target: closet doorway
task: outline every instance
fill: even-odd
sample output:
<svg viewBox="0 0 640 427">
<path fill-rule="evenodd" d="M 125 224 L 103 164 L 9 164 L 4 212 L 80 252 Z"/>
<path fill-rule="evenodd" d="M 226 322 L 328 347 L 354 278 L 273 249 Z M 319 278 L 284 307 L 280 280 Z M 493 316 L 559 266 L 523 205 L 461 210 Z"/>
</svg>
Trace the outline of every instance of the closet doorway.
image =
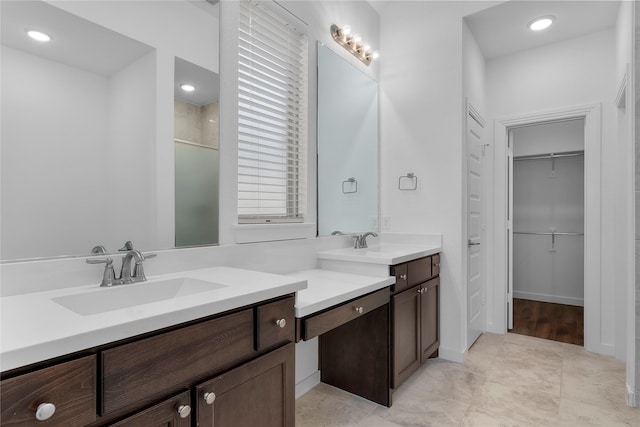
<svg viewBox="0 0 640 427">
<path fill-rule="evenodd" d="M 512 332 L 584 346 L 584 221 L 585 213 L 584 173 L 585 120 L 580 118 L 509 128 L 509 206 L 512 223 L 509 239 L 510 280 L 512 317 L 509 327 Z"/>
</svg>

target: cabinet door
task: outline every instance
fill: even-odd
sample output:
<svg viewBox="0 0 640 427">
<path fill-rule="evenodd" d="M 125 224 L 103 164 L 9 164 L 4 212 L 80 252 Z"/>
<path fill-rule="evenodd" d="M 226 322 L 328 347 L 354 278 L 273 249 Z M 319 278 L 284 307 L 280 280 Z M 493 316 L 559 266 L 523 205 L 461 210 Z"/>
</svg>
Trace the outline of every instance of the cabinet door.
<svg viewBox="0 0 640 427">
<path fill-rule="evenodd" d="M 421 336 L 420 313 L 420 299 L 421 295 L 419 292 L 420 287 L 416 286 L 396 295 L 392 296 L 392 318 L 393 322 L 392 331 L 392 341 L 393 345 L 392 358 L 392 387 L 396 388 L 401 384 L 420 366 L 421 360 L 421 355 L 420 340 Z"/>
<path fill-rule="evenodd" d="M 438 308 L 439 292 L 439 287 L 440 279 L 437 277 L 421 285 L 422 289 L 420 294 L 421 302 L 421 363 L 427 359 L 438 350 L 439 344 L 439 326 L 438 322 L 439 316 Z"/>
<path fill-rule="evenodd" d="M 149 427 L 189 427 L 191 423 L 190 393 L 188 391 L 164 401 L 152 407 L 142 411 L 116 423 L 111 425 L 111 427 L 138 427 L 142 426 Z"/>
<path fill-rule="evenodd" d="M 195 387 L 197 415 L 197 425 L 201 427 L 293 427 L 295 423 L 295 399 L 294 344 L 290 343 L 282 347 Z"/>
</svg>

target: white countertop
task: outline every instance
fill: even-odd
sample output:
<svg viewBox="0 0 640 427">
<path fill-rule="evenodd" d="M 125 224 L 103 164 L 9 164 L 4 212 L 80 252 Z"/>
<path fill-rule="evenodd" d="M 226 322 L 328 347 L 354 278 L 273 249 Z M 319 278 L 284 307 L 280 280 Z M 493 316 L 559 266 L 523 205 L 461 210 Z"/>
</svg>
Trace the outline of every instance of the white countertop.
<svg viewBox="0 0 640 427">
<path fill-rule="evenodd" d="M 325 270 L 317 269 L 311 269 L 288 274 L 290 277 L 307 281 L 307 288 L 297 292 L 295 308 L 297 318 L 301 318 L 368 293 L 393 285 L 395 281 L 394 277 L 383 278 Z"/>
<path fill-rule="evenodd" d="M 318 252 L 317 257 L 321 259 L 325 259 L 338 261 L 393 265 L 430 255 L 437 253 L 441 251 L 441 245 L 428 245 L 393 243 L 376 244 L 364 249 L 344 248 Z"/>
<path fill-rule="evenodd" d="M 219 313 L 305 289 L 307 285 L 305 279 L 295 275 L 285 276 L 226 267 L 215 267 L 150 277 L 146 283 L 162 280 L 185 277 L 218 283 L 225 286 L 213 290 L 141 305 L 90 315 L 80 315 L 53 301 L 52 298 L 89 292 L 106 292 L 137 284 L 123 285 L 112 288 L 101 288 L 97 284 L 0 298 L 0 371 L 8 370 L 170 326 Z"/>
</svg>

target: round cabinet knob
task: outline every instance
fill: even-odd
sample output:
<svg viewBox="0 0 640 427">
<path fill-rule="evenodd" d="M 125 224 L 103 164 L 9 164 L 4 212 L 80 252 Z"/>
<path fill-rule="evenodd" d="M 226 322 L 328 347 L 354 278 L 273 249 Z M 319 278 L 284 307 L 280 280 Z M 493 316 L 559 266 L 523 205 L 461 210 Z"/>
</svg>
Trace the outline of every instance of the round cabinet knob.
<svg viewBox="0 0 640 427">
<path fill-rule="evenodd" d="M 178 408 L 178 413 L 181 418 L 186 418 L 190 415 L 191 411 L 191 407 L 188 405 L 180 405 Z"/>
<path fill-rule="evenodd" d="M 355 311 L 360 314 L 364 313 L 363 312 L 363 307 L 355 307 Z"/>
<path fill-rule="evenodd" d="M 216 397 L 215 393 L 211 392 L 206 392 L 204 395 L 204 399 L 206 402 L 206 403 L 210 405 L 213 404 L 216 398 Z"/>
<path fill-rule="evenodd" d="M 54 415 L 56 408 L 53 403 L 42 403 L 37 406 L 36 412 L 36 419 L 40 421 L 44 421 L 49 419 Z"/>
<path fill-rule="evenodd" d="M 401 274 L 400 277 L 402 280 L 407 280 L 407 275 L 405 274 Z"/>
<path fill-rule="evenodd" d="M 276 320 L 276 325 L 280 327 L 280 328 L 284 328 L 286 325 L 286 319 L 282 318 L 283 319 Z"/>
</svg>

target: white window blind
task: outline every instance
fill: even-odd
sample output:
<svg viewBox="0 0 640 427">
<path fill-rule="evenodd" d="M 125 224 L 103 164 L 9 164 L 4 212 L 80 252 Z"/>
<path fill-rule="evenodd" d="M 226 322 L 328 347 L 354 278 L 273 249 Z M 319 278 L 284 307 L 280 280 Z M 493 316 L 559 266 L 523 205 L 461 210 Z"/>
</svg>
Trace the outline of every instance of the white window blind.
<svg viewBox="0 0 640 427">
<path fill-rule="evenodd" d="M 238 219 L 240 223 L 255 222 L 302 222 L 305 204 L 306 91 L 307 83 L 307 43 L 305 34 L 284 17 L 288 13 L 282 8 L 282 15 L 273 11 L 280 7 L 273 2 L 271 8 L 259 2 L 242 1 L 240 7 L 239 45 L 238 174 Z"/>
</svg>

